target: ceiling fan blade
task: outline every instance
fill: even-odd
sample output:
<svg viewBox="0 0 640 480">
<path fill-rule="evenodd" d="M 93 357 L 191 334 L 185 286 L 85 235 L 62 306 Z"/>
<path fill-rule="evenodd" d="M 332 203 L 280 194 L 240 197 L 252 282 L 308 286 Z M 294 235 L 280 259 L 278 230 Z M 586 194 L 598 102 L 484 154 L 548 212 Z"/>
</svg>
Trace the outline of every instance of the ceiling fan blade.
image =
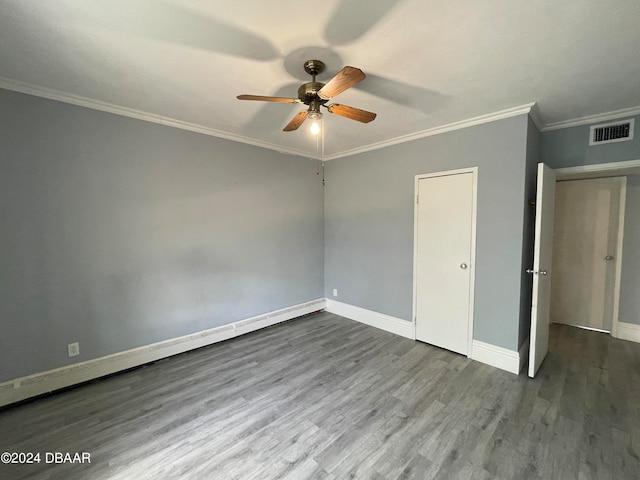
<svg viewBox="0 0 640 480">
<path fill-rule="evenodd" d="M 332 104 L 327 106 L 329 112 L 337 115 L 364 123 L 368 123 L 372 121 L 376 118 L 377 114 L 375 113 L 348 106 L 339 104 Z"/>
<path fill-rule="evenodd" d="M 249 100 L 262 101 L 282 103 L 301 103 L 300 99 L 294 98 L 282 97 L 266 96 L 252 95 L 244 94 L 242 95 L 238 95 L 236 98 L 240 100 Z"/>
<path fill-rule="evenodd" d="M 360 69 L 350 66 L 346 66 L 316 93 L 322 99 L 327 100 L 336 96 L 355 85 L 367 77 Z"/>
<path fill-rule="evenodd" d="M 298 112 L 298 108 L 294 107 L 293 110 L 288 106 L 292 104 L 283 104 L 268 102 L 250 102 L 257 110 L 242 128 L 241 133 L 247 135 L 255 135 L 260 132 L 273 130 L 273 126 L 286 125 L 292 115 L 292 111 Z M 276 90 L 268 92 L 270 96 L 283 97 L 289 96 L 290 92 L 296 91 L 299 85 L 296 83 L 290 83 L 282 86 Z"/>
<path fill-rule="evenodd" d="M 287 125 L 282 131 L 293 131 L 298 129 L 306 119 L 308 115 L 308 110 L 303 110 L 297 114 L 293 118 Z"/>
</svg>

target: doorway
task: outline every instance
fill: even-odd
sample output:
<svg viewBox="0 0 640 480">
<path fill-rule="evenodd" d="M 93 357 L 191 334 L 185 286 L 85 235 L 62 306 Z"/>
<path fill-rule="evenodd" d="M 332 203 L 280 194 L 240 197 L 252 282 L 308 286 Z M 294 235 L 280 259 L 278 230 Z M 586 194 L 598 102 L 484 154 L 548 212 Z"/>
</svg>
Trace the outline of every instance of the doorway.
<svg viewBox="0 0 640 480">
<path fill-rule="evenodd" d="M 542 225 L 540 211 L 544 205 L 549 205 L 555 203 L 555 188 L 551 189 L 547 195 L 541 187 L 548 182 L 540 182 L 544 177 L 543 173 L 549 171 L 549 179 L 553 178 L 554 187 L 557 181 L 619 176 L 636 175 L 640 174 L 640 160 L 562 168 L 553 170 L 542 164 L 538 164 L 538 185 L 535 205 L 536 211 L 535 246 L 546 243 L 553 243 L 554 233 L 554 223 L 552 219 L 547 226 Z M 535 247 L 533 268 L 526 270 L 533 275 L 533 290 L 530 343 L 529 376 L 534 377 L 548 350 L 548 330 L 551 318 L 550 311 L 550 295 L 540 299 L 536 299 L 537 284 L 546 277 L 549 269 L 547 265 L 541 265 L 540 258 Z M 613 337 L 636 341 L 640 341 L 640 329 L 633 324 L 619 323 L 619 296 L 622 274 L 622 232 L 618 235 L 616 255 L 611 260 L 615 262 L 613 309 L 611 331 Z M 622 229 L 624 225 L 624 217 L 626 193 L 624 187 L 619 195 L 620 201 L 618 225 L 618 229 Z M 552 262 L 551 277 L 556 263 L 555 257 Z M 540 311 L 539 304 L 544 307 L 541 311 L 546 314 L 539 315 L 535 313 Z M 553 218 L 554 210 L 551 210 L 547 218 Z M 624 334 L 620 331 L 624 325 Z M 539 330 L 543 335 L 537 335 Z M 556 288 L 552 284 L 551 289 Z"/>
<path fill-rule="evenodd" d="M 616 282 L 616 271 L 622 255 L 622 242 L 626 177 L 602 177 L 595 178 L 558 181 L 556 187 L 554 232 L 553 237 L 553 265 L 550 321 L 610 333 L 613 327 L 615 307 L 619 300 L 619 286 Z"/>
</svg>

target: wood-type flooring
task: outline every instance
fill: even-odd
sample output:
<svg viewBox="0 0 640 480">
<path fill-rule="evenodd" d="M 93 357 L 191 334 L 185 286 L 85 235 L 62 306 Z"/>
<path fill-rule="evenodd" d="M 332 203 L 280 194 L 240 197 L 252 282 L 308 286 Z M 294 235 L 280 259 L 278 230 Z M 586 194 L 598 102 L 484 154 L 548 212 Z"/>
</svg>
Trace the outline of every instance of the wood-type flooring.
<svg viewBox="0 0 640 480">
<path fill-rule="evenodd" d="M 640 479 L 640 345 L 564 325 L 551 325 L 550 351 L 535 379 L 502 371 L 447 351 L 401 337 L 330 314 L 321 312 L 54 394 L 0 411 L 0 452 L 40 452 L 40 464 L 0 465 L 0 479 L 213 479 L 218 480 L 395 479 L 533 479 Z M 45 453 L 90 453 L 91 463 L 45 463 Z"/>
</svg>

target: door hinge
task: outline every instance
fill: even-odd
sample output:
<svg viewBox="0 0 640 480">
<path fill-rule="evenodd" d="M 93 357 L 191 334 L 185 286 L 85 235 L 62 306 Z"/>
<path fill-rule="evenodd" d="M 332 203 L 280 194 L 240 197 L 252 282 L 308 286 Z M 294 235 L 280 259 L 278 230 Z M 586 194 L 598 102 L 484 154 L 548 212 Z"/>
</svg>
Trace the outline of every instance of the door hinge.
<svg viewBox="0 0 640 480">
<path fill-rule="evenodd" d="M 419 195 L 416 195 L 416 204 L 419 204 Z"/>
</svg>

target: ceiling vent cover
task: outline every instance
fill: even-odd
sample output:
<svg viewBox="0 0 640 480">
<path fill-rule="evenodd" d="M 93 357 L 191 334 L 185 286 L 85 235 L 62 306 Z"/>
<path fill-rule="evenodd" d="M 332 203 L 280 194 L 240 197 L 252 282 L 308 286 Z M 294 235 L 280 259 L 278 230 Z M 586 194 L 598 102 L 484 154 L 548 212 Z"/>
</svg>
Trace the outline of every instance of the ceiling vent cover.
<svg viewBox="0 0 640 480">
<path fill-rule="evenodd" d="M 616 142 L 628 141 L 633 139 L 634 131 L 634 119 L 630 119 L 592 126 L 590 128 L 590 138 L 589 145 L 597 145 Z"/>
</svg>

